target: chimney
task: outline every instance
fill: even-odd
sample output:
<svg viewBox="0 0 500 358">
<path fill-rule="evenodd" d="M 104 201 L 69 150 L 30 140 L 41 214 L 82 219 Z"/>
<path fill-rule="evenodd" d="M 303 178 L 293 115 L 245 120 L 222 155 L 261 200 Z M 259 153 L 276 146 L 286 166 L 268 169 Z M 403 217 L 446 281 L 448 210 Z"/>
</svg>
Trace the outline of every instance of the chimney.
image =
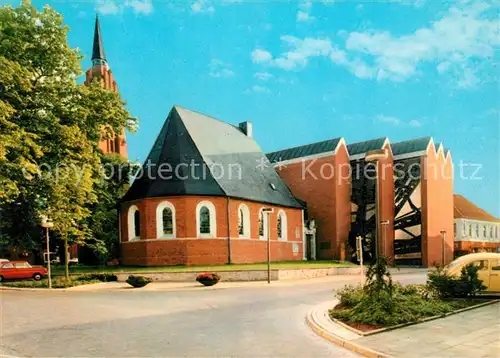
<svg viewBox="0 0 500 358">
<path fill-rule="evenodd" d="M 252 122 L 248 121 L 244 121 L 246 122 L 239 123 L 239 129 L 248 137 L 252 138 L 253 134 Z"/>
</svg>

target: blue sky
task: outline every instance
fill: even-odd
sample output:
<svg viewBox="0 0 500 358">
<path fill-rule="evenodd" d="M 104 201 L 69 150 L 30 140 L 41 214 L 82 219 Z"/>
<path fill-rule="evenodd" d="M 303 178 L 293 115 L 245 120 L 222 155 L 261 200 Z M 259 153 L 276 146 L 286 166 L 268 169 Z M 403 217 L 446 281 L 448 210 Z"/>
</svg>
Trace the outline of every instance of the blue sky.
<svg viewBox="0 0 500 358">
<path fill-rule="evenodd" d="M 129 158 L 143 161 L 172 105 L 178 104 L 232 123 L 250 120 L 254 122 L 254 135 L 265 152 L 340 136 L 349 143 L 387 135 L 392 142 L 430 135 L 450 149 L 455 165 L 455 192 L 464 195 L 496 216 L 500 216 L 500 130 L 498 74 L 500 37 L 498 21 L 499 7 L 490 1 L 440 1 L 436 0 L 392 1 L 332 1 L 296 2 L 274 1 L 166 1 L 130 0 L 124 1 L 56 1 L 48 3 L 63 14 L 70 29 L 69 42 L 84 54 L 83 69 L 89 68 L 95 12 L 99 11 L 106 54 L 122 95 L 131 113 L 140 119 L 140 129 L 136 134 L 128 136 Z M 475 179 L 458 178 L 459 161 L 482 165 Z M 468 178 L 476 170 L 469 167 L 463 171 Z M 35 1 L 36 6 L 46 3 Z"/>
</svg>

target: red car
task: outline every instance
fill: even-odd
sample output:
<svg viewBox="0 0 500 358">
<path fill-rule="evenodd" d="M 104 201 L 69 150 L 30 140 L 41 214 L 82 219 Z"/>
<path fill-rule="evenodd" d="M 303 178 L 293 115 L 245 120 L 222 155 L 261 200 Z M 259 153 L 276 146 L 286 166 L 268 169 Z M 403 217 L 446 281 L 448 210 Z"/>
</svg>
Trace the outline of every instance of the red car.
<svg viewBox="0 0 500 358">
<path fill-rule="evenodd" d="M 8 280 L 13 279 L 25 279 L 32 278 L 37 281 L 43 279 L 41 278 L 47 275 L 47 270 L 43 267 L 32 267 L 28 262 L 24 261 L 11 261 L 7 262 L 0 263 L 0 281 Z"/>
</svg>

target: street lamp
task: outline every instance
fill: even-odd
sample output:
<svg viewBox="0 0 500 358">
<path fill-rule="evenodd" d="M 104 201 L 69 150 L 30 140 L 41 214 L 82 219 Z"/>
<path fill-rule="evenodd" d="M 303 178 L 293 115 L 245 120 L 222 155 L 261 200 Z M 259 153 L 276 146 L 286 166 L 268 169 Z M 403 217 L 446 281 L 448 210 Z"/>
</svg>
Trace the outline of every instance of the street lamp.
<svg viewBox="0 0 500 358">
<path fill-rule="evenodd" d="M 440 231 L 440 232 L 442 236 L 442 264 L 444 267 L 445 263 L 445 252 L 446 234 L 447 232 L 444 230 Z"/>
<path fill-rule="evenodd" d="M 389 257 L 388 256 L 386 248 L 386 242 L 385 233 L 385 229 L 383 229 L 382 232 L 381 236 L 383 249 L 383 254 L 385 257 Z M 381 220 L 379 223 L 382 227 L 390 224 L 390 221 L 388 220 Z"/>
<path fill-rule="evenodd" d="M 270 222 L 271 221 L 270 214 L 274 212 L 274 208 L 266 208 L 262 209 L 262 211 L 263 215 L 262 220 L 264 220 L 264 216 L 266 212 L 268 214 L 267 221 L 268 226 L 267 229 L 267 279 L 269 285 L 271 280 L 270 277 L 270 233 L 271 229 Z"/>
<path fill-rule="evenodd" d="M 378 168 L 378 163 L 379 161 L 387 158 L 387 152 L 383 149 L 377 149 L 366 152 L 365 157 L 365 162 L 375 162 L 376 185 L 375 195 L 376 193 L 375 205 L 376 232 L 375 238 L 376 246 L 375 254 L 377 259 L 379 255 L 379 234 L 380 230 L 379 209 L 380 204 L 379 191 Z"/>
<path fill-rule="evenodd" d="M 47 258 L 47 262 L 48 282 L 48 288 L 50 289 L 52 288 L 51 275 L 51 265 L 49 238 L 49 228 L 51 228 L 54 226 L 53 222 L 49 221 L 49 220 L 47 216 L 42 216 L 42 225 L 46 230 L 46 242 Z"/>
</svg>

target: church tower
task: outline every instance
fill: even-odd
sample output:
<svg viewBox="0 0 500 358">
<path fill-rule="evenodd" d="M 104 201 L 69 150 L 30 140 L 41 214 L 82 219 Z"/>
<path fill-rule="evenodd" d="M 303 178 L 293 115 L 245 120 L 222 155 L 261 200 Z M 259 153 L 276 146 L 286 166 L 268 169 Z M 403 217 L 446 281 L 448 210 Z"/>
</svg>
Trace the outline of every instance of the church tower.
<svg viewBox="0 0 500 358">
<path fill-rule="evenodd" d="M 86 76 L 85 85 L 89 85 L 94 80 L 99 80 L 104 88 L 116 92 L 118 92 L 117 84 L 108 65 L 104 50 L 103 42 L 101 32 L 100 24 L 98 16 L 96 16 L 95 25 L 93 44 L 92 61 L 92 67 L 86 71 Z M 99 147 L 105 154 L 116 153 L 127 159 L 127 146 L 125 132 L 124 128 L 119 135 L 114 135 L 113 137 L 100 139 Z"/>
</svg>

